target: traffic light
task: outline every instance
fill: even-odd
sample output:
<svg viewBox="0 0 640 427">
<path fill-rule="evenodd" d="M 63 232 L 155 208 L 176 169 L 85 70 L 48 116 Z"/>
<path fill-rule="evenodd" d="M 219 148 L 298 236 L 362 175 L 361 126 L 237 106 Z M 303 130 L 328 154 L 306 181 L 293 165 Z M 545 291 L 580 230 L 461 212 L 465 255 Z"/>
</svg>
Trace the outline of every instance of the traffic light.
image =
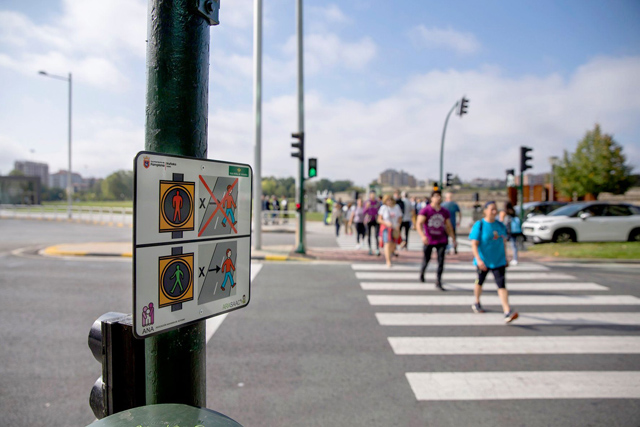
<svg viewBox="0 0 640 427">
<path fill-rule="evenodd" d="M 102 375 L 95 383 L 91 389 L 89 403 L 97 419 L 101 419 L 109 415 L 146 404 L 145 387 L 145 349 L 144 340 L 138 340 L 133 337 L 132 316 L 121 313 L 110 312 L 105 314 L 95 321 L 90 330 L 88 338 L 88 345 L 95 359 L 102 364 Z"/>
<path fill-rule="evenodd" d="M 468 109 L 469 99 L 463 97 L 460 104 L 459 115 L 462 116 L 468 113 Z"/>
<path fill-rule="evenodd" d="M 446 186 L 449 187 L 453 185 L 453 181 L 452 183 L 453 178 L 452 174 L 448 173 L 446 175 Z"/>
<path fill-rule="evenodd" d="M 439 187 L 437 183 L 434 183 L 433 186 L 433 191 L 438 191 L 439 189 Z"/>
<path fill-rule="evenodd" d="M 308 161 L 308 176 L 309 178 L 313 178 L 317 176 L 317 159 L 315 158 L 309 158 Z"/>
<path fill-rule="evenodd" d="M 292 137 L 298 140 L 299 141 L 293 142 L 291 144 L 292 148 L 297 148 L 300 150 L 297 152 L 291 153 L 292 158 L 293 157 L 297 157 L 300 161 L 304 161 L 304 132 L 301 132 L 297 133 L 292 133 Z"/>
<path fill-rule="evenodd" d="M 532 158 L 528 153 L 533 150 L 532 148 L 521 146 L 520 149 L 521 153 L 520 166 L 521 173 L 529 169 L 532 169 L 532 165 L 527 161 L 532 160 Z"/>
<path fill-rule="evenodd" d="M 302 208 L 301 203 L 296 203 L 296 210 L 298 213 L 301 212 Z"/>
</svg>

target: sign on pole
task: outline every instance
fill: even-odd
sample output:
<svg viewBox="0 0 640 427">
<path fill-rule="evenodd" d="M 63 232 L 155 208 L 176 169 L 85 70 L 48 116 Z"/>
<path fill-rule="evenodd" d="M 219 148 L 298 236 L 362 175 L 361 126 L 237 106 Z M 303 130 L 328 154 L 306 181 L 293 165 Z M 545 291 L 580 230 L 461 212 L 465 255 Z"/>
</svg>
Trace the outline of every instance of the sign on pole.
<svg viewBox="0 0 640 427">
<path fill-rule="evenodd" d="M 201 320 L 244 307 L 250 302 L 252 170 L 249 165 L 146 152 L 139 152 L 134 161 L 134 239 L 133 262 L 134 288 L 133 301 L 134 333 L 136 337 L 143 338 L 171 330 Z"/>
</svg>

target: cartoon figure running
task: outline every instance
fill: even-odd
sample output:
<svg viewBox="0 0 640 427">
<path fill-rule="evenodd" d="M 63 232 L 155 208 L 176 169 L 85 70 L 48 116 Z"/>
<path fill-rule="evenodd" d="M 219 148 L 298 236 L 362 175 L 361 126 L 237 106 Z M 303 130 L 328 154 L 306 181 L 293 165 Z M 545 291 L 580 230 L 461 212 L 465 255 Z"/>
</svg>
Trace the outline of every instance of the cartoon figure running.
<svg viewBox="0 0 640 427">
<path fill-rule="evenodd" d="M 227 249 L 226 253 L 227 259 L 223 263 L 221 268 L 223 273 L 225 273 L 225 277 L 221 289 L 223 292 L 228 279 L 231 284 L 231 288 L 235 288 L 235 283 L 233 279 L 233 275 L 232 271 L 235 271 L 235 267 L 231 259 L 232 252 L 231 249 Z"/>
<path fill-rule="evenodd" d="M 174 212 L 173 223 L 177 222 L 176 219 L 181 222 L 181 209 L 183 205 L 183 199 L 181 195 L 179 190 L 176 190 L 176 194 L 175 195 L 172 199 L 172 207 L 174 208 Z"/>
<path fill-rule="evenodd" d="M 184 292 L 184 289 L 181 283 L 181 280 L 184 275 L 184 274 L 180 269 L 179 265 L 176 266 L 176 270 L 174 273 L 170 278 L 171 279 L 175 279 L 174 285 L 171 291 L 171 294 L 173 294 L 176 288 L 176 286 L 180 286 L 180 290 Z"/>
<path fill-rule="evenodd" d="M 233 208 L 237 208 L 235 201 L 233 200 L 232 191 L 233 187 L 232 185 L 228 185 L 224 196 L 221 201 L 223 208 L 225 208 L 226 218 L 225 216 L 222 222 L 223 227 L 226 227 L 227 217 L 229 217 L 233 225 L 238 224 L 234 217 Z"/>
</svg>

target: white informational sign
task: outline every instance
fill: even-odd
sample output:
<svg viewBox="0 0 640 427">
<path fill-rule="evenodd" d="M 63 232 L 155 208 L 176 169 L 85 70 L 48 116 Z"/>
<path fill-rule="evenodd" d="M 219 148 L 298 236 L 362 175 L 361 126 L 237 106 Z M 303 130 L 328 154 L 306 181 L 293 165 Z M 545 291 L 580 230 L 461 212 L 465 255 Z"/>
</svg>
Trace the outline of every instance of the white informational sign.
<svg viewBox="0 0 640 427">
<path fill-rule="evenodd" d="M 253 175 L 250 165 L 146 152 L 139 152 L 134 161 L 134 248 L 133 252 L 134 294 L 133 304 L 134 336 L 144 338 L 246 306 L 250 301 L 251 211 Z"/>
</svg>

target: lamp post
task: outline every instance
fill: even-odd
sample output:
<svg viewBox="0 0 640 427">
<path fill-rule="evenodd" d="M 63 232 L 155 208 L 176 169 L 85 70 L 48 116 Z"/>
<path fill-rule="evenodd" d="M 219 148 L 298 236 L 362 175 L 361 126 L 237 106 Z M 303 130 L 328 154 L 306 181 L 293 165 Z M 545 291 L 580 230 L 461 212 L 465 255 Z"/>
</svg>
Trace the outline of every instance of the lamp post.
<svg viewBox="0 0 640 427">
<path fill-rule="evenodd" d="M 66 190 L 67 194 L 67 204 L 68 202 L 67 210 L 68 218 L 72 219 L 72 195 L 73 189 L 71 180 L 72 178 L 72 157 L 71 153 L 72 137 L 72 75 L 70 72 L 67 77 L 50 74 L 44 71 L 39 71 L 40 76 L 41 75 L 59 80 L 67 81 L 69 83 L 68 90 L 68 159 L 67 182 Z"/>
<path fill-rule="evenodd" d="M 554 201 L 554 183 L 555 167 L 559 159 L 557 156 L 552 156 L 548 158 L 551 166 L 550 188 L 550 201 Z"/>
</svg>

